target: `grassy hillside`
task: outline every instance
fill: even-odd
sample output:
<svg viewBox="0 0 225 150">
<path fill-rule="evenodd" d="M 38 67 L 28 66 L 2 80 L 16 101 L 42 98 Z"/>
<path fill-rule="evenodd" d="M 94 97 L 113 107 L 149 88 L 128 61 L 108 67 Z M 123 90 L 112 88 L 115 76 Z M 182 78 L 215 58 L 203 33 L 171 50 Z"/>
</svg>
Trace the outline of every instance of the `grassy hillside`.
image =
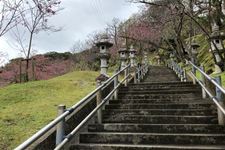
<svg viewBox="0 0 225 150">
<path fill-rule="evenodd" d="M 68 107 L 74 104 L 95 88 L 95 79 L 99 73 L 98 72 L 82 71 L 77 72 L 73 72 L 50 80 L 42 81 L 31 82 L 24 84 L 16 84 L 0 89 L 0 149 L 12 149 L 30 136 L 54 118 L 56 117 L 56 113 L 57 105 L 62 104 L 66 104 Z"/>
<path fill-rule="evenodd" d="M 214 70 L 214 63 L 213 56 L 211 52 L 209 52 L 210 47 L 209 42 L 206 38 L 206 37 L 202 35 L 199 35 L 195 36 L 195 38 L 196 42 L 201 46 L 198 49 L 198 58 L 197 56 L 199 64 L 201 64 L 205 66 L 206 71 L 212 70 L 213 72 Z"/>
<path fill-rule="evenodd" d="M 221 76 L 222 80 L 222 84 L 224 88 L 225 86 L 225 72 L 223 72 L 219 74 L 212 74 L 214 70 L 214 63 L 213 56 L 211 52 L 209 52 L 210 47 L 209 42 L 205 36 L 201 34 L 202 35 L 196 35 L 195 38 L 196 42 L 201 46 L 198 49 L 198 54 L 197 58 L 199 63 L 199 65 L 204 65 L 205 69 L 206 72 L 212 77 L 214 77 Z M 197 76 L 200 80 L 201 76 L 200 73 L 197 70 Z M 189 67 L 185 68 L 189 71 L 191 71 L 191 67 L 189 66 Z"/>
</svg>

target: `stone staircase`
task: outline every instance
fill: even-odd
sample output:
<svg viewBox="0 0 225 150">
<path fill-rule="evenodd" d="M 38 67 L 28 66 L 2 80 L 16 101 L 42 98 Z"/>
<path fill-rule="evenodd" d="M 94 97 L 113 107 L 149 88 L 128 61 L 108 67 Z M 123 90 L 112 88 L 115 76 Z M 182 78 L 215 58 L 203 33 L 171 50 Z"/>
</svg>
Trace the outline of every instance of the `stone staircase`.
<svg viewBox="0 0 225 150">
<path fill-rule="evenodd" d="M 118 100 L 111 100 L 103 112 L 103 124 L 94 124 L 88 125 L 88 131 L 80 133 L 79 144 L 71 146 L 70 150 L 145 150 L 154 149 L 161 150 L 168 149 L 172 150 L 185 149 L 216 149 L 225 150 L 225 127 L 218 124 L 215 105 L 208 99 L 201 99 L 201 89 L 199 85 L 194 85 L 190 82 L 180 82 L 173 72 L 165 67 L 151 66 L 148 74 L 142 83 L 136 84 L 131 84 L 127 87 L 120 87 L 119 96 Z"/>
</svg>

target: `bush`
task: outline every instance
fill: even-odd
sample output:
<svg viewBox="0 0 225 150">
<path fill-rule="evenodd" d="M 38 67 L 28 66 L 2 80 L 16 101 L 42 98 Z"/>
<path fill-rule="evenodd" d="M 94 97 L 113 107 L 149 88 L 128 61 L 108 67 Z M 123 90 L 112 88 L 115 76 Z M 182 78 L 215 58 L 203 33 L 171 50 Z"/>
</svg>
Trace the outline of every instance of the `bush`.
<svg viewBox="0 0 225 150">
<path fill-rule="evenodd" d="M 46 57 L 49 57 L 53 59 L 60 59 L 67 60 L 71 58 L 72 57 L 72 53 L 68 52 L 63 53 L 53 52 L 49 52 L 43 55 Z"/>
</svg>

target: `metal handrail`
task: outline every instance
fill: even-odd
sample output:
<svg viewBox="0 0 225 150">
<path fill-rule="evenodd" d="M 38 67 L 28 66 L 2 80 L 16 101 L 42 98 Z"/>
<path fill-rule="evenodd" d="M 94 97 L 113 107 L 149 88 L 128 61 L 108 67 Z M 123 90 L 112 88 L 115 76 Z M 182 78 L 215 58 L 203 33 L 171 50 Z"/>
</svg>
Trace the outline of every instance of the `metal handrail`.
<svg viewBox="0 0 225 150">
<path fill-rule="evenodd" d="M 61 121 L 66 118 L 66 117 L 72 113 L 83 104 L 93 96 L 100 90 L 106 86 L 109 82 L 113 81 L 113 79 L 126 69 L 127 69 L 131 66 L 130 64 L 115 74 L 101 85 L 102 86 L 97 87 L 97 88 L 82 99 L 77 103 L 67 110 L 64 113 L 57 117 L 47 125 L 37 132 L 32 136 L 20 145 L 14 149 L 17 150 L 22 150 L 26 148 L 32 144 L 41 137 L 47 132 L 55 126 Z"/>
<path fill-rule="evenodd" d="M 187 62 L 190 64 L 202 74 L 210 81 L 219 89 L 221 89 L 219 90 L 225 94 L 225 89 L 220 86 L 217 82 L 204 72 L 190 61 Z"/>
<path fill-rule="evenodd" d="M 182 81 L 186 82 L 186 78 L 185 69 L 184 71 L 180 65 L 179 65 L 174 61 L 169 61 L 167 65 L 169 66 L 167 67 L 169 67 L 175 71 L 175 72 L 181 80 Z"/>
<path fill-rule="evenodd" d="M 199 84 L 202 88 L 208 95 L 213 101 L 221 111 L 225 116 L 225 110 L 218 101 L 219 101 L 215 96 L 214 97 L 212 93 L 211 95 L 211 93 L 199 79 L 191 72 L 191 76 L 195 77 L 194 78 Z M 206 78 L 210 81 L 224 94 L 225 94 L 225 89 L 218 84 L 215 80 L 208 75 L 202 70 L 190 61 L 189 60 L 185 60 L 197 70 Z M 174 67 L 174 64 L 176 68 L 178 66 L 180 67 L 179 65 L 174 62 L 171 62 L 171 63 Z"/>
<path fill-rule="evenodd" d="M 54 127 L 60 122 L 75 111 L 78 108 L 84 104 L 91 98 L 96 95 L 99 90 L 101 90 L 107 87 L 114 79 L 116 77 L 120 74 L 125 70 L 129 68 L 130 68 L 131 65 L 129 64 L 124 68 L 113 75 L 113 76 L 103 83 L 102 84 L 102 85 L 98 87 L 93 91 L 86 96 L 77 103 L 70 108 L 65 111 L 64 113 L 57 117 L 47 125 L 37 132 L 32 136 L 20 145 L 19 146 L 14 149 L 16 150 L 22 150 L 27 148 L 28 147 Z M 85 122 L 86 124 L 86 118 L 89 119 L 89 117 L 93 117 L 92 116 L 96 111 L 100 109 L 103 104 L 104 106 L 105 102 L 106 101 L 107 101 L 118 88 L 123 82 L 129 78 L 130 74 L 129 74 L 109 93 L 99 106 L 101 106 L 100 107 L 96 107 L 78 126 L 63 140 L 64 142 L 68 140 L 74 134 L 72 133 L 76 134 L 73 131 L 80 128 Z M 143 75 L 142 73 L 145 72 L 144 70 L 149 66 L 146 65 L 145 67 L 145 65 L 138 70 L 138 71 L 142 72 L 141 73 L 141 75 Z M 59 146 L 61 145 L 60 143 Z"/>
<path fill-rule="evenodd" d="M 99 109 L 103 107 L 110 98 L 114 93 L 126 79 L 128 79 L 130 75 L 128 74 L 113 90 L 108 94 L 96 108 L 81 122 L 67 137 L 58 145 L 57 146 L 54 150 L 59 150 L 69 141 L 71 137 L 75 135 L 80 129 L 86 123 L 94 116 Z"/>
<path fill-rule="evenodd" d="M 210 91 L 205 87 L 203 83 L 199 80 L 198 79 L 193 73 L 191 73 L 195 79 L 205 91 L 217 106 L 222 112 L 225 116 L 225 109 L 218 103 L 218 99 L 210 93 Z"/>
</svg>

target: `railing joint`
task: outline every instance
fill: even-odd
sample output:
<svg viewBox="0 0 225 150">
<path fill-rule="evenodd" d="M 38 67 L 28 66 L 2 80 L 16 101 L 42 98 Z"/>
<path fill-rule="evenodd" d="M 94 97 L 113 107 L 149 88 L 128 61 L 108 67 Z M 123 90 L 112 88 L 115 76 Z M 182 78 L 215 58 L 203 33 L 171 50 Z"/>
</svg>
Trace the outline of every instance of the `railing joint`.
<svg viewBox="0 0 225 150">
<path fill-rule="evenodd" d="M 75 109 L 73 108 L 69 108 L 65 110 L 68 111 L 71 115 L 72 111 L 73 113 Z"/>
</svg>

